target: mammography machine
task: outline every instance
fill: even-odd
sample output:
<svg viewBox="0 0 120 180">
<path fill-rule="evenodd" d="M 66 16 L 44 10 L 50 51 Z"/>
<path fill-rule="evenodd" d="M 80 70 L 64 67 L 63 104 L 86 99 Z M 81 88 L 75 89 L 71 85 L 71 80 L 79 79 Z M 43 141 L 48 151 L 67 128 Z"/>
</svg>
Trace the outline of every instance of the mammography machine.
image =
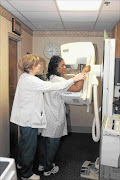
<svg viewBox="0 0 120 180">
<path fill-rule="evenodd" d="M 61 55 L 65 62 L 68 68 L 78 69 L 78 65 L 81 71 L 81 66 L 91 65 L 91 71 L 87 74 L 87 78 L 84 83 L 83 90 L 77 93 L 67 92 L 62 95 L 64 102 L 68 104 L 81 105 L 87 105 L 87 110 L 89 113 L 89 105 L 91 104 L 92 94 L 92 90 L 93 88 L 94 109 L 95 119 L 94 117 L 92 128 L 92 135 L 94 142 L 98 142 L 100 138 L 100 158 L 97 158 L 96 162 L 93 164 L 89 161 L 85 161 L 82 168 L 89 170 L 89 174 L 87 170 L 82 173 L 83 177 L 90 179 L 103 179 L 107 178 L 119 180 L 120 176 L 120 169 L 118 169 L 120 165 L 120 59 L 115 59 L 115 39 L 106 39 L 104 42 L 104 50 L 103 65 L 95 65 L 95 50 L 93 44 L 90 42 L 78 42 L 65 44 L 61 46 Z M 97 77 L 101 77 L 102 83 L 102 110 L 101 112 L 102 116 L 102 120 L 99 120 L 99 114 L 97 98 L 97 90 L 98 82 Z M 113 172 L 113 168 L 117 168 L 117 173 Z M 94 166 L 98 171 L 94 172 Z M 100 173 L 96 175 L 95 173 L 99 171 L 100 169 Z M 101 122 L 101 128 L 99 127 Z M 114 153 L 114 156 L 110 155 Z M 99 137 L 101 133 L 101 138 Z"/>
<path fill-rule="evenodd" d="M 89 113 L 89 105 L 91 104 L 92 94 L 92 86 L 94 89 L 94 107 L 95 117 L 93 121 L 92 132 L 93 141 L 98 142 L 100 138 L 100 121 L 99 121 L 97 95 L 97 91 L 98 81 L 96 77 L 100 77 L 101 76 L 102 68 L 101 70 L 102 66 L 100 65 L 95 65 L 95 50 L 93 44 L 90 42 L 79 42 L 75 43 L 71 43 L 65 44 L 61 46 L 61 54 L 63 59 L 64 59 L 66 66 L 70 67 L 74 69 L 77 69 L 79 64 L 81 70 L 81 66 L 91 65 L 91 71 L 87 74 L 87 78 L 84 83 L 83 90 L 77 93 L 69 92 L 62 94 L 62 97 L 65 103 L 69 104 L 80 105 L 87 105 L 87 110 Z M 95 131 L 96 128 L 96 133 Z"/>
</svg>

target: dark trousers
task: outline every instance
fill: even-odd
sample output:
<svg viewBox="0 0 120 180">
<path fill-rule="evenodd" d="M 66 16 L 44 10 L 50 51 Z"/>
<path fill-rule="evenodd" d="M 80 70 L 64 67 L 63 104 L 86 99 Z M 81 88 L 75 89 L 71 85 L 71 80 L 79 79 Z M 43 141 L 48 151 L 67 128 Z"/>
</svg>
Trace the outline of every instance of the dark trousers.
<svg viewBox="0 0 120 180">
<path fill-rule="evenodd" d="M 33 170 L 32 172 L 34 158 L 36 150 L 37 144 L 37 136 L 38 130 L 37 128 L 25 127 L 20 127 L 20 135 L 18 149 L 18 164 L 22 166 L 22 171 L 21 169 L 22 177 L 30 178 L 29 177 L 33 175 Z"/>
<path fill-rule="evenodd" d="M 60 142 L 60 138 L 57 138 L 43 137 L 41 135 L 38 147 L 38 154 L 39 164 L 43 166 L 44 166 L 44 170 L 47 171 L 51 170 L 53 167 L 53 163 L 55 159 L 56 153 L 58 149 Z"/>
</svg>

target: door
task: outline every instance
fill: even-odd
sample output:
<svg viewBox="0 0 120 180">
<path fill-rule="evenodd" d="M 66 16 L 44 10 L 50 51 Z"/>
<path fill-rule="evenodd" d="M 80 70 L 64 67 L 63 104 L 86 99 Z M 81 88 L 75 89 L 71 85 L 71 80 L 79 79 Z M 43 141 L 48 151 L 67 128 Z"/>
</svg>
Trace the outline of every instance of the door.
<svg viewBox="0 0 120 180">
<path fill-rule="evenodd" d="M 17 84 L 17 41 L 13 40 L 14 39 L 9 39 L 9 115 L 11 115 L 11 113 L 14 97 Z M 18 143 L 18 126 L 12 123 L 10 123 L 10 153 L 11 155 L 13 150 L 14 150 Z"/>
</svg>

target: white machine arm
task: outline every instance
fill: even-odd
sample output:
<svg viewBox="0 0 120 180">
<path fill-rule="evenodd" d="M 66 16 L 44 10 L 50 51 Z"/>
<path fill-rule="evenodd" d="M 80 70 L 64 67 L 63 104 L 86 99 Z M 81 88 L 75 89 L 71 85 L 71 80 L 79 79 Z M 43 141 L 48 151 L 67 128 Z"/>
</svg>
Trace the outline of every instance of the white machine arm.
<svg viewBox="0 0 120 180">
<path fill-rule="evenodd" d="M 99 115 L 98 108 L 97 91 L 98 81 L 96 77 L 94 75 L 93 80 L 93 90 L 94 104 L 94 110 L 95 116 L 93 120 L 92 131 L 92 137 L 95 142 L 98 142 L 100 138 L 100 124 Z"/>
<path fill-rule="evenodd" d="M 102 65 L 94 65 L 91 67 L 92 73 L 93 71 L 93 76 L 92 83 L 93 89 L 94 105 L 94 110 L 95 116 L 93 120 L 92 131 L 92 137 L 95 142 L 98 142 L 100 138 L 100 124 L 99 115 L 98 102 L 98 98 L 97 93 L 98 95 L 97 91 L 98 83 L 98 79 L 95 77 L 102 77 Z"/>
</svg>

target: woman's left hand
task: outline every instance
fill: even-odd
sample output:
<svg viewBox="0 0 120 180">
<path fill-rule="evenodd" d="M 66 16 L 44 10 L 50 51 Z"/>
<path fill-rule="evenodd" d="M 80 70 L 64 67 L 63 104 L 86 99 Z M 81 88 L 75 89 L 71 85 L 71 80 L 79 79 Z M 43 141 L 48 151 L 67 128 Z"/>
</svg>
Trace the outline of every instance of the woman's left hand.
<svg viewBox="0 0 120 180">
<path fill-rule="evenodd" d="M 86 78 L 86 73 L 80 73 L 74 77 L 73 78 L 74 82 L 76 82 L 80 80 L 85 80 Z"/>
<path fill-rule="evenodd" d="M 90 71 L 91 68 L 89 64 L 88 66 L 87 66 L 83 69 L 81 73 L 85 73 L 86 71 L 86 73 Z"/>
</svg>

